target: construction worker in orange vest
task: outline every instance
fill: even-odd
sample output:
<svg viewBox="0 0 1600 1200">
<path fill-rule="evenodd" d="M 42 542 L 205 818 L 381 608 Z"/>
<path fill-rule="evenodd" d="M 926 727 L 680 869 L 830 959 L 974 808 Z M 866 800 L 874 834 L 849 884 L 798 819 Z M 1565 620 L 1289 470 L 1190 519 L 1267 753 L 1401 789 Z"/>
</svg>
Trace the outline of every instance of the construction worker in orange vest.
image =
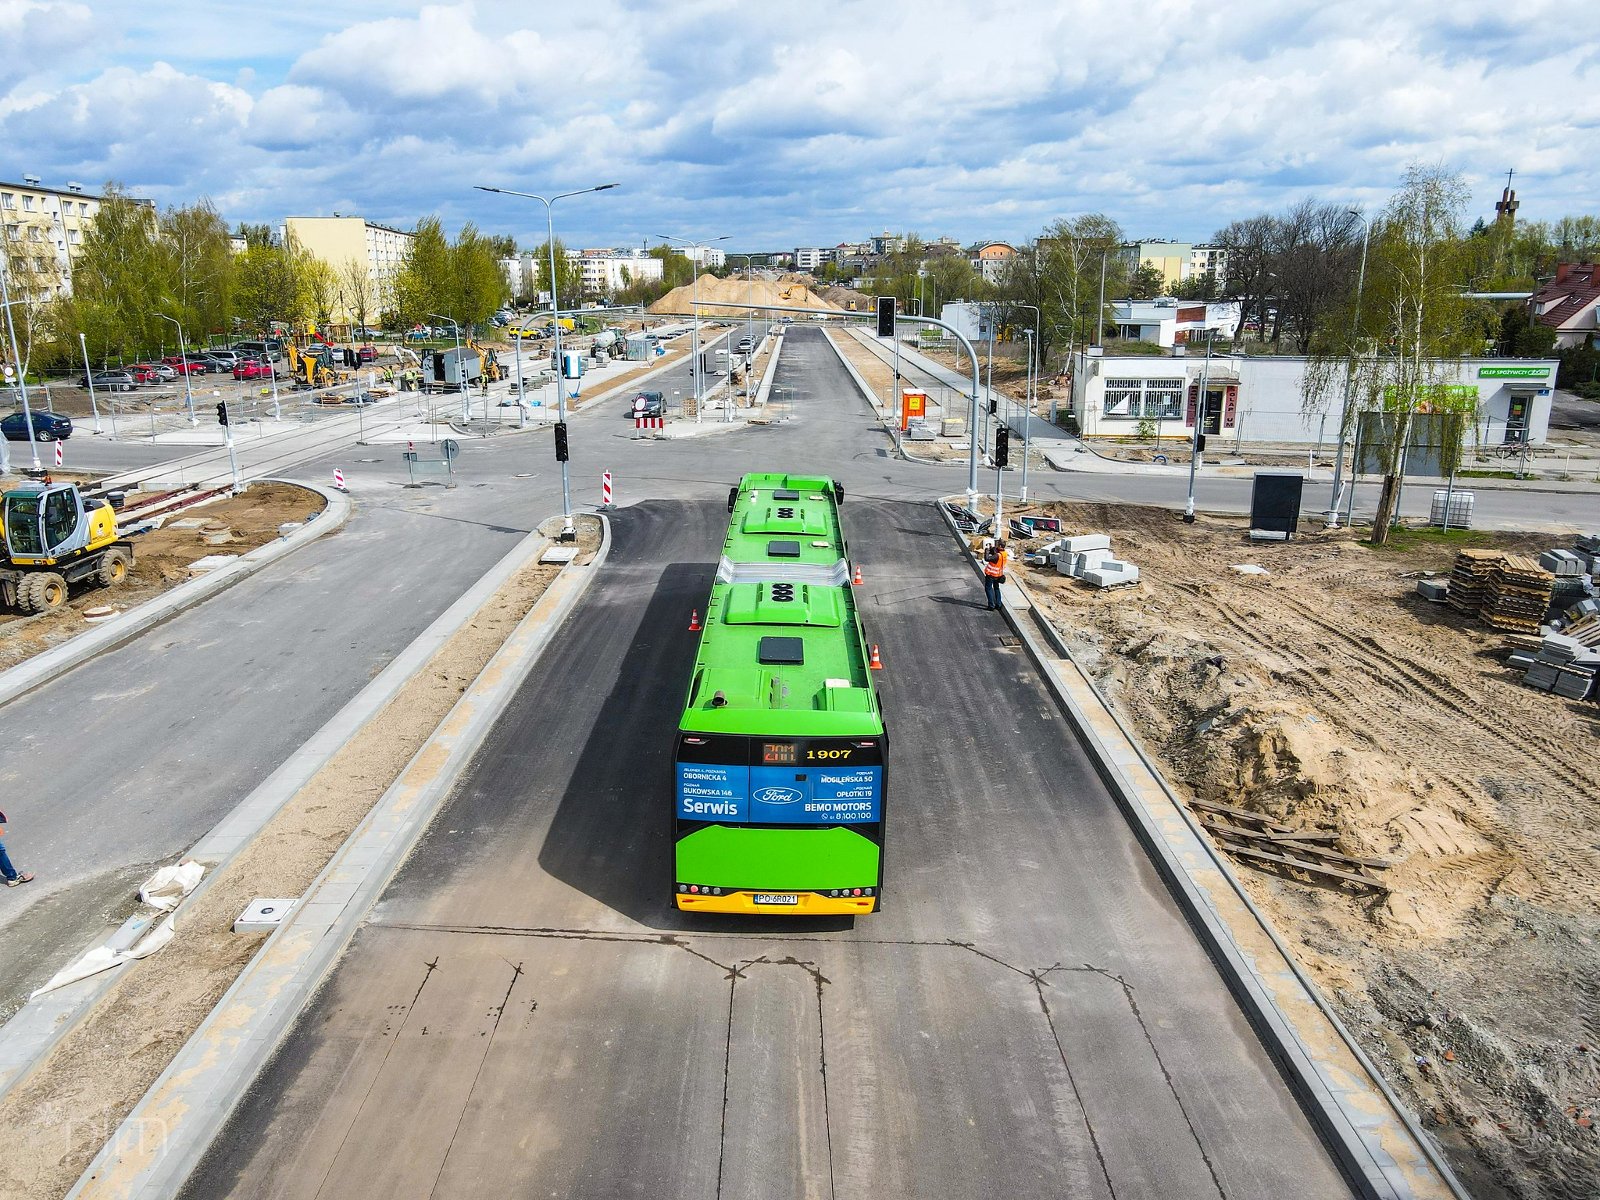
<svg viewBox="0 0 1600 1200">
<path fill-rule="evenodd" d="M 1008 558 L 1008 553 L 1004 538 L 997 536 L 985 542 L 982 557 L 984 581 L 987 602 L 986 607 L 990 610 L 998 610 L 1001 606 L 1001 587 Z"/>
</svg>

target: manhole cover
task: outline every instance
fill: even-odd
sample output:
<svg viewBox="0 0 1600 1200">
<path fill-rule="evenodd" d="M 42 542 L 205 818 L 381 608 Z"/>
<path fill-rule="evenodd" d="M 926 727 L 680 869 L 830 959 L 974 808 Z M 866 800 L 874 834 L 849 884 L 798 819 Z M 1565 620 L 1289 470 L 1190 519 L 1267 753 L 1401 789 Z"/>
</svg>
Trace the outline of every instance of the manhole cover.
<svg viewBox="0 0 1600 1200">
<path fill-rule="evenodd" d="M 996 640 L 1001 647 L 1014 648 L 1020 645 L 1020 638 L 1014 635 L 996 635 Z"/>
</svg>

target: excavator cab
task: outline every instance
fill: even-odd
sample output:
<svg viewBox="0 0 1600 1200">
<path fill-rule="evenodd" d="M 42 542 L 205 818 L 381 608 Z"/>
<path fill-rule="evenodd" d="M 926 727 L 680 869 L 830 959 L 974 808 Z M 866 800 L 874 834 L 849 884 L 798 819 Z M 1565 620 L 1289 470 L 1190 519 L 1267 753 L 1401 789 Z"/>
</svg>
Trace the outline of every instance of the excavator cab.
<svg viewBox="0 0 1600 1200">
<path fill-rule="evenodd" d="M 7 557 L 16 565 L 50 565 L 61 559 L 97 549 L 116 540 L 114 513 L 108 504 L 86 505 L 75 484 L 25 486 L 6 493 L 3 498 L 3 516 Z"/>
<path fill-rule="evenodd" d="M 18 487 L 0 497 L 0 523 L 3 527 L 7 562 L 0 566 L 0 600 L 27 613 L 54 611 L 67 602 L 67 585 L 90 579 L 104 587 L 122 582 L 133 562 L 133 545 L 118 538 L 114 509 L 105 501 L 87 501 L 75 485 L 45 483 Z"/>
</svg>

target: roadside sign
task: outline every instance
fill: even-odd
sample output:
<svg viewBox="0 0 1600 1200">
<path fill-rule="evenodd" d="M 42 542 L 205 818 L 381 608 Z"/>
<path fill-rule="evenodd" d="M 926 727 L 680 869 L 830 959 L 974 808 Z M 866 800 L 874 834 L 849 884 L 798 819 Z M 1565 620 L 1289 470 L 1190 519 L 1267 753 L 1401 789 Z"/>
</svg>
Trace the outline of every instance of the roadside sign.
<svg viewBox="0 0 1600 1200">
<path fill-rule="evenodd" d="M 460 448 L 458 442 L 453 439 L 445 439 L 441 445 L 441 450 L 445 459 L 452 460 L 458 456 Z"/>
<path fill-rule="evenodd" d="M 912 418 L 924 418 L 926 414 L 927 397 L 925 392 L 913 390 L 902 391 L 901 422 L 901 430 L 906 431 Z"/>
</svg>

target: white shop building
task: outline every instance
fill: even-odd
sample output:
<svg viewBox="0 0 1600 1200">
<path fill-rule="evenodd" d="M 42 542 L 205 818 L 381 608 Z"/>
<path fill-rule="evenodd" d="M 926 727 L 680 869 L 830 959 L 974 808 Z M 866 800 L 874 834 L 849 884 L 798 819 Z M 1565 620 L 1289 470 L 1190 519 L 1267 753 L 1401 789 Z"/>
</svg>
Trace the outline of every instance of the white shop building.
<svg viewBox="0 0 1600 1200">
<path fill-rule="evenodd" d="M 1146 356 L 1103 356 L 1091 350 L 1074 355 L 1070 404 L 1084 438 L 1134 437 L 1141 421 L 1155 423 L 1164 436 L 1193 430 L 1202 376 L 1206 378 L 1203 432 L 1224 441 L 1313 445 L 1338 439 L 1341 393 L 1336 387 L 1319 411 L 1303 412 L 1301 391 L 1309 360 L 1303 357 L 1213 355 L 1207 368 L 1204 355 Z M 1536 445 L 1546 442 L 1557 363 L 1554 359 L 1469 358 L 1440 364 L 1439 379 L 1445 386 L 1475 389 L 1478 415 L 1468 443 L 1489 446 L 1526 441 Z"/>
</svg>

